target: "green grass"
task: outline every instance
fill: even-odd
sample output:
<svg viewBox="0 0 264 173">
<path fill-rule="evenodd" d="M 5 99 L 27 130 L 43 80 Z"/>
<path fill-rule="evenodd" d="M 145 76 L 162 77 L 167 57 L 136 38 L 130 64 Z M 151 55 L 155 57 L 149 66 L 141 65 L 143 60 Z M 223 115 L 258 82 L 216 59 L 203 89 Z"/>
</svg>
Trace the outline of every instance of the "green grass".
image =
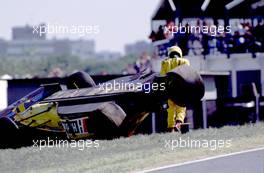
<svg viewBox="0 0 264 173">
<path fill-rule="evenodd" d="M 0 150 L 0 172 L 36 172 L 40 173 L 53 172 L 61 172 L 65 173 L 70 172 L 131 172 L 176 163 L 227 153 L 248 149 L 262 147 L 264 146 L 264 123 L 257 123 L 259 124 L 231 127 L 226 127 L 219 129 L 214 129 L 198 130 L 182 135 L 175 133 L 144 135 L 135 136 L 128 138 L 124 138 L 108 141 L 99 141 L 99 148 L 87 148 L 81 151 L 76 148 L 45 148 L 41 150 L 35 147 L 27 147 L 19 149 L 10 149 Z M 216 140 L 230 140 L 232 146 L 215 149 L 211 148 L 176 148 L 173 150 L 165 147 L 166 141 L 171 140 L 181 139 L 199 140 L 201 141 L 206 139 L 211 141 Z"/>
</svg>

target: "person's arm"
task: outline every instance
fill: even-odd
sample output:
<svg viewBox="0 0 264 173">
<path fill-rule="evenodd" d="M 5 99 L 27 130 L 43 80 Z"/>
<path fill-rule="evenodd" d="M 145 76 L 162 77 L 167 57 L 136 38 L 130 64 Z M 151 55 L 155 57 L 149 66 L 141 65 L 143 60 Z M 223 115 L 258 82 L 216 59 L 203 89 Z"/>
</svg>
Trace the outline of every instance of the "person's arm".
<svg viewBox="0 0 264 173">
<path fill-rule="evenodd" d="M 182 58 L 177 58 L 177 66 L 183 65 L 186 64 L 190 66 L 190 63 L 188 59 Z"/>
<path fill-rule="evenodd" d="M 165 60 L 164 59 L 161 63 L 161 69 L 160 73 L 161 75 L 165 75 L 168 71 L 168 62 Z"/>
</svg>

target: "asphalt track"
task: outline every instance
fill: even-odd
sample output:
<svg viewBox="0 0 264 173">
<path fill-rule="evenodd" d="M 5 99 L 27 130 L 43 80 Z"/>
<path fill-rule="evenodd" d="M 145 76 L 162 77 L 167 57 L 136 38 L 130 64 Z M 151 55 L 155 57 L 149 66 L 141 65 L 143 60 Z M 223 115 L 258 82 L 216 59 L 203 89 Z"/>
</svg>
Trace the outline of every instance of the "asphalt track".
<svg viewBox="0 0 264 173">
<path fill-rule="evenodd" d="M 256 149 L 240 152 L 224 155 L 193 161 L 187 162 L 180 164 L 171 165 L 150 170 L 142 171 L 145 173 L 201 173 L 264 173 L 264 148 L 259 148 L 261 149 Z"/>
</svg>

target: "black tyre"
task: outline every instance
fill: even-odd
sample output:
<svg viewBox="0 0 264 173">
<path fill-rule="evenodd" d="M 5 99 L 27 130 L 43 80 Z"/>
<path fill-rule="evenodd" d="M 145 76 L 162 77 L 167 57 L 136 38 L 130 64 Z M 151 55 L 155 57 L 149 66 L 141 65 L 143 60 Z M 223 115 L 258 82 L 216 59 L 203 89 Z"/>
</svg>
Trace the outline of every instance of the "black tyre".
<svg viewBox="0 0 264 173">
<path fill-rule="evenodd" d="M 20 142 L 19 139 L 19 130 L 14 123 L 13 121 L 8 118 L 3 117 L 5 118 L 0 118 L 0 148 L 16 148 Z"/>
<path fill-rule="evenodd" d="M 204 83 L 200 75 L 191 67 L 187 65 L 183 65 L 176 68 L 167 74 L 167 89 L 169 96 L 169 98 L 179 105 L 188 105 L 196 103 L 201 100 L 204 95 L 205 92 Z"/>
<path fill-rule="evenodd" d="M 72 74 L 66 78 L 66 84 L 69 90 L 70 89 L 85 88 L 92 87 L 96 85 L 94 81 L 91 77 L 90 75 L 83 71 L 79 71 L 77 72 Z"/>
</svg>

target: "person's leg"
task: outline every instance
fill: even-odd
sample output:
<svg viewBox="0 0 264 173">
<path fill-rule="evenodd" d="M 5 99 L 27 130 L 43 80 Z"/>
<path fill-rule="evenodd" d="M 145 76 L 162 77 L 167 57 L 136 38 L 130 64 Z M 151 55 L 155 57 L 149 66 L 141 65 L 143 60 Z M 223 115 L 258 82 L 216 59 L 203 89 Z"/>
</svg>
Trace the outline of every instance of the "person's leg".
<svg viewBox="0 0 264 173">
<path fill-rule="evenodd" d="M 175 117 L 176 111 L 174 102 L 173 102 L 170 100 L 168 100 L 168 107 L 167 111 L 168 113 L 167 122 L 167 126 L 169 131 L 173 131 L 175 124 Z"/>
<path fill-rule="evenodd" d="M 186 115 L 186 107 L 178 106 L 180 105 L 175 104 L 176 118 L 176 122 L 177 120 L 182 122 L 183 124 L 184 120 L 184 119 Z"/>
</svg>

